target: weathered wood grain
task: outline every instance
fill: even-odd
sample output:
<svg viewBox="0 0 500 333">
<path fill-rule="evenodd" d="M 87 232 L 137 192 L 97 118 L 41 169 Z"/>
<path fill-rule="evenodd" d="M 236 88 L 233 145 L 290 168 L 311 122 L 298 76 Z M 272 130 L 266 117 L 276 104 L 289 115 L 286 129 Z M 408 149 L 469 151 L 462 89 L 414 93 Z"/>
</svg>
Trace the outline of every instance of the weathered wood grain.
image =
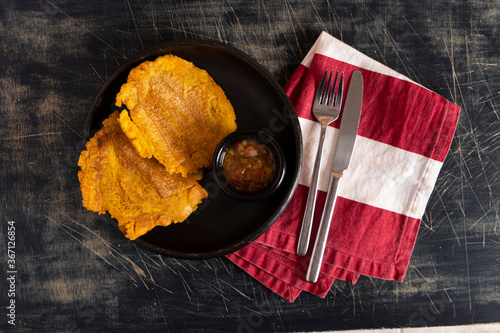
<svg viewBox="0 0 500 333">
<path fill-rule="evenodd" d="M 0 2 L 0 190 L 1 270 L 7 271 L 7 221 L 16 221 L 16 327 L 7 324 L 6 315 L 1 313 L 2 332 L 111 332 L 168 332 L 227 331 L 236 332 L 297 331 L 466 324 L 500 321 L 500 264 L 499 209 L 500 177 L 499 50 L 499 2 L 486 0 L 458 1 L 310 1 L 288 0 L 137 1 L 26 0 Z M 137 248 L 103 218 L 83 209 L 76 175 L 83 123 L 90 103 L 104 81 L 129 57 L 160 42 L 182 38 L 211 39 L 229 43 L 256 59 L 284 84 L 323 30 L 463 107 L 454 141 L 428 206 L 404 284 L 362 277 L 356 286 L 338 281 L 324 300 L 305 293 L 292 305 L 269 291 L 224 258 L 204 261 L 182 261 L 159 256 Z M 8 284 L 0 284 L 2 310 L 8 299 Z"/>
</svg>

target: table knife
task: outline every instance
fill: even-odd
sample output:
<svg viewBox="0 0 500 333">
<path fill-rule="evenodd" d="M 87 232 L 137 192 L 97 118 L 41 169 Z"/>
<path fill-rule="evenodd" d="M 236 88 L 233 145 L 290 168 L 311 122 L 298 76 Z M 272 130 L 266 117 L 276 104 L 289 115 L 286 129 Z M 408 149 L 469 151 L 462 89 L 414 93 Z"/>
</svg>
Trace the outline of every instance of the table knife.
<svg viewBox="0 0 500 333">
<path fill-rule="evenodd" d="M 336 147 L 333 158 L 332 168 L 329 182 L 327 196 L 313 250 L 306 277 L 306 280 L 311 283 L 315 283 L 318 278 L 323 258 L 329 231 L 337 196 L 337 191 L 344 171 L 348 169 L 350 162 L 354 146 L 359 125 L 363 96 L 363 80 L 361 72 L 356 70 L 352 73 L 349 87 L 343 111 Z"/>
</svg>

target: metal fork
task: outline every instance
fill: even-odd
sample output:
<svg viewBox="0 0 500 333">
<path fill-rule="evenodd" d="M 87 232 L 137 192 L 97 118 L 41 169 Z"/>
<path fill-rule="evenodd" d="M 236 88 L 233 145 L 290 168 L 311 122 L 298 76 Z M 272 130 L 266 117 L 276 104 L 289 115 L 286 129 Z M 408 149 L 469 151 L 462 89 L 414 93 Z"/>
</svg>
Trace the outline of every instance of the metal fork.
<svg viewBox="0 0 500 333">
<path fill-rule="evenodd" d="M 326 71 L 321 81 L 315 96 L 313 104 L 313 114 L 321 125 L 321 135 L 313 171 L 312 180 L 310 186 L 298 244 L 297 253 L 300 256 L 305 256 L 308 249 L 312 226 L 317 191 L 319 180 L 319 172 L 320 170 L 326 130 L 329 124 L 338 118 L 341 110 L 342 101 L 343 79 L 343 73 L 341 73 L 338 87 L 335 94 L 336 85 L 339 72 L 336 72 L 335 79 L 331 87 L 332 70 L 328 78 L 328 82 L 325 87 L 325 82 L 327 77 L 328 71 Z"/>
</svg>

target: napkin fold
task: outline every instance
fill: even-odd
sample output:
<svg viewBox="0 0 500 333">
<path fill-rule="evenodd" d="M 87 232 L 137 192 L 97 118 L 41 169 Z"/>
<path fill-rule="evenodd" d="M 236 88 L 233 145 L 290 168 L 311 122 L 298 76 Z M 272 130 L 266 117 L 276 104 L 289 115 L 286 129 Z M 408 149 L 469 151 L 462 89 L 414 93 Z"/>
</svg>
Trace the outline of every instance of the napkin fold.
<svg viewBox="0 0 500 333">
<path fill-rule="evenodd" d="M 323 31 L 284 88 L 297 112 L 302 132 L 304 149 L 302 172 L 297 190 L 284 212 L 272 227 L 251 244 L 226 257 L 274 292 L 292 303 L 303 290 L 324 298 L 337 278 L 355 284 L 361 274 L 377 278 L 400 281 L 404 280 L 423 214 L 445 158 L 449 150 L 458 121 L 460 108 L 442 97 L 370 58 Z M 342 115 L 327 130 L 310 246 L 307 256 L 301 258 L 295 254 L 319 139 L 320 127 L 311 110 L 315 93 L 325 70 L 344 72 L 344 102 L 352 71 L 357 69 L 363 74 L 364 94 L 360 124 L 349 169 L 345 172 L 340 185 L 320 275 L 317 284 L 306 283 L 305 277 L 325 200 L 331 163 Z"/>
</svg>

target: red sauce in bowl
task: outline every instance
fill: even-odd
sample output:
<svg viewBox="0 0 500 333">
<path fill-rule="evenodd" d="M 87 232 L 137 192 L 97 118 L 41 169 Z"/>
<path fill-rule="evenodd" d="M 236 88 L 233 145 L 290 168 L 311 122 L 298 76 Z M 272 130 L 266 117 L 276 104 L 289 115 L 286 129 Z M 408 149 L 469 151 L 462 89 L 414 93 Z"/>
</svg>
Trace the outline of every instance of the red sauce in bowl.
<svg viewBox="0 0 500 333">
<path fill-rule="evenodd" d="M 273 154 L 265 144 L 256 139 L 250 137 L 244 139 L 238 140 L 229 147 L 225 154 L 223 164 L 223 170 L 224 176 L 230 185 L 239 191 L 246 192 L 255 192 L 262 189 L 272 180 L 275 170 L 275 160 Z"/>
</svg>

